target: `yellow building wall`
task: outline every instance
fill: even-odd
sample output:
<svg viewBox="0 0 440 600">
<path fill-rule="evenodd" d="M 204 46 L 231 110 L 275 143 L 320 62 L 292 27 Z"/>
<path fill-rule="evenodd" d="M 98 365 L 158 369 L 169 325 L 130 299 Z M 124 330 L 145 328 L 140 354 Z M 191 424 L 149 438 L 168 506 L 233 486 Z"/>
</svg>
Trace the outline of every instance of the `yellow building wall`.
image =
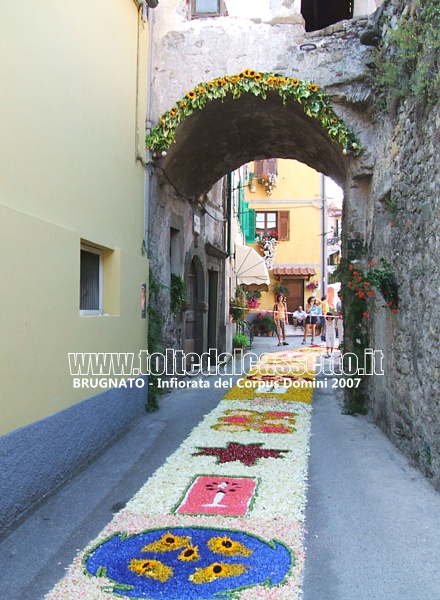
<svg viewBox="0 0 440 600">
<path fill-rule="evenodd" d="M 132 0 L 81 0 L 65 3 L 47 0 L 43 3 L 24 1 L 0 4 L 1 29 L 0 52 L 3 57 L 0 84 L 2 90 L 0 164 L 0 206 L 1 322 L 0 435 L 59 411 L 103 390 L 73 389 L 68 362 L 68 352 L 137 352 L 147 347 L 147 320 L 141 318 L 141 285 L 148 282 L 148 261 L 143 255 L 145 170 L 136 158 L 137 151 L 144 152 L 144 134 L 148 27 L 138 15 L 138 8 Z M 104 249 L 104 311 L 110 316 L 79 316 L 80 244 L 84 239 Z"/>
<path fill-rule="evenodd" d="M 294 160 L 278 159 L 277 163 L 278 175 L 278 181 L 272 196 L 268 197 L 263 186 L 254 179 L 254 192 L 246 187 L 246 200 L 250 203 L 249 207 L 258 211 L 289 211 L 289 225 L 290 233 L 288 241 L 278 241 L 274 261 L 274 266 L 293 266 L 302 267 L 306 266 L 314 268 L 317 274 L 309 279 L 319 282 L 320 286 L 315 295 L 322 296 L 322 198 L 321 174 L 307 166 Z M 269 292 L 263 292 L 260 301 L 259 310 L 268 310 L 272 309 L 275 297 L 273 286 L 281 282 L 283 277 L 274 276 L 273 270 L 269 270 L 271 284 Z M 312 292 L 304 289 L 303 305 Z M 251 172 L 255 172 L 253 162 L 249 166 Z M 257 249 L 259 244 L 252 244 Z M 305 283 L 309 282 L 306 277 Z"/>
</svg>

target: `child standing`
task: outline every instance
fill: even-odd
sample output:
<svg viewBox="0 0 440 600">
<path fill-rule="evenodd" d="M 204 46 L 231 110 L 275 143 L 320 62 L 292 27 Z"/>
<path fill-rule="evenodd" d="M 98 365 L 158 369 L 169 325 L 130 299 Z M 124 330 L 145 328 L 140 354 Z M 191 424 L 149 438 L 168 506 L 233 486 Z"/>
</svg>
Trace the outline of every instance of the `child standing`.
<svg viewBox="0 0 440 600">
<path fill-rule="evenodd" d="M 336 333 L 335 330 L 335 320 L 334 316 L 331 312 L 327 312 L 325 320 L 326 320 L 326 352 L 325 358 L 330 358 L 332 354 L 335 344 Z"/>
</svg>

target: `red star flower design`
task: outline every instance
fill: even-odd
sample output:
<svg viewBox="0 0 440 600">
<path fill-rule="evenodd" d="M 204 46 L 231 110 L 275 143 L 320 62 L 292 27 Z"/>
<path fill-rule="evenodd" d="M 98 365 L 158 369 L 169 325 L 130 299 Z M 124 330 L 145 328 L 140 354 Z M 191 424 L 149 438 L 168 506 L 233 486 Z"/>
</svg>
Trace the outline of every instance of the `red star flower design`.
<svg viewBox="0 0 440 600">
<path fill-rule="evenodd" d="M 248 466 L 252 466 L 261 458 L 283 458 L 281 453 L 288 451 L 286 450 L 267 449 L 261 448 L 262 443 L 246 444 L 248 445 L 241 444 L 234 442 L 229 442 L 226 448 L 214 447 L 208 447 L 200 448 L 200 452 L 194 453 L 193 456 L 216 456 L 218 464 L 230 462 L 239 461 Z"/>
</svg>

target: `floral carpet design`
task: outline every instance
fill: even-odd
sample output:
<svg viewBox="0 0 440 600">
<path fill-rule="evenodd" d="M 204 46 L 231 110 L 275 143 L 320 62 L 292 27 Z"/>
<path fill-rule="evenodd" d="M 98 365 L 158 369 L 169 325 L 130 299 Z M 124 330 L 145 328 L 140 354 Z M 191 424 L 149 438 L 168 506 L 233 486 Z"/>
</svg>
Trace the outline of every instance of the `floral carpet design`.
<svg viewBox="0 0 440 600">
<path fill-rule="evenodd" d="M 259 371 L 274 377 L 276 381 L 263 381 L 245 397 L 237 386 L 228 392 L 216 408 L 208 414 L 181 445 L 153 475 L 89 546 L 77 556 L 66 575 L 46 596 L 46 600 L 113 600 L 117 598 L 142 598 L 150 600 L 190 600 L 194 599 L 253 600 L 261 599 L 299 600 L 304 563 L 303 532 L 311 409 L 313 388 L 307 385 L 293 389 L 277 381 L 281 352 L 264 356 Z M 312 366 L 315 352 L 282 352 L 282 365 L 295 372 L 297 364 L 306 357 L 308 367 Z M 254 373 L 250 373 L 244 380 L 253 383 Z"/>
<path fill-rule="evenodd" d="M 294 431 L 295 417 L 295 413 L 284 411 L 268 411 L 262 412 L 245 409 L 239 409 L 237 410 L 226 410 L 224 414 L 212 428 L 221 431 L 226 431 L 233 432 L 255 430 L 264 433 L 291 433 Z"/>
<path fill-rule="evenodd" d="M 91 576 L 103 577 L 110 580 L 106 590 L 132 598 L 143 598 L 167 600 L 202 598 L 218 598 L 221 592 L 223 598 L 232 598 L 234 591 L 265 583 L 273 586 L 283 582 L 293 565 L 293 558 L 289 549 L 282 543 L 263 540 L 252 534 L 228 530 L 197 527 L 152 530 L 129 536 L 116 534 L 92 550 L 84 560 L 85 569 Z"/>
<path fill-rule="evenodd" d="M 258 479 L 246 477 L 240 478 L 205 476 L 198 476 L 191 485 L 184 499 L 175 512 L 185 514 L 212 514 L 234 516 L 243 516 L 247 513 L 258 483 Z"/>
<path fill-rule="evenodd" d="M 239 461 L 243 464 L 249 467 L 255 465 L 258 460 L 262 458 L 279 458 L 283 452 L 287 452 L 287 450 L 279 450 L 262 448 L 262 443 L 252 444 L 242 444 L 235 442 L 229 442 L 226 448 L 205 447 L 198 452 L 193 454 L 193 456 L 215 456 L 219 464 L 230 462 Z"/>
</svg>

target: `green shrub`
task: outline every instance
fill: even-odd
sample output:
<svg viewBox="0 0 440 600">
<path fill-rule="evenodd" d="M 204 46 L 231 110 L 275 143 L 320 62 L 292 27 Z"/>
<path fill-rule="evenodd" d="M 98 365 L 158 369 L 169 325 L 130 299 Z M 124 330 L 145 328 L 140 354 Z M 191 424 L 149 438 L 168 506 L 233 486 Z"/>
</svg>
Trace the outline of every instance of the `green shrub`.
<svg viewBox="0 0 440 600">
<path fill-rule="evenodd" d="M 388 98 L 396 102 L 408 97 L 415 97 L 421 101 L 431 104 L 435 103 L 440 97 L 440 75 L 438 67 L 440 56 L 440 0 L 416 0 L 413 10 L 406 8 L 400 17 L 397 26 L 388 35 L 379 49 L 375 62 L 376 69 L 375 74 L 376 82 Z"/>
<path fill-rule="evenodd" d="M 249 338 L 245 335 L 240 333 L 236 333 L 233 337 L 233 348 L 244 348 L 248 346 L 250 342 Z"/>
<path fill-rule="evenodd" d="M 187 302 L 186 289 L 185 283 L 182 277 L 174 273 L 171 274 L 170 299 L 170 306 L 171 312 L 173 316 L 177 316 L 181 312 L 183 305 Z"/>
</svg>

